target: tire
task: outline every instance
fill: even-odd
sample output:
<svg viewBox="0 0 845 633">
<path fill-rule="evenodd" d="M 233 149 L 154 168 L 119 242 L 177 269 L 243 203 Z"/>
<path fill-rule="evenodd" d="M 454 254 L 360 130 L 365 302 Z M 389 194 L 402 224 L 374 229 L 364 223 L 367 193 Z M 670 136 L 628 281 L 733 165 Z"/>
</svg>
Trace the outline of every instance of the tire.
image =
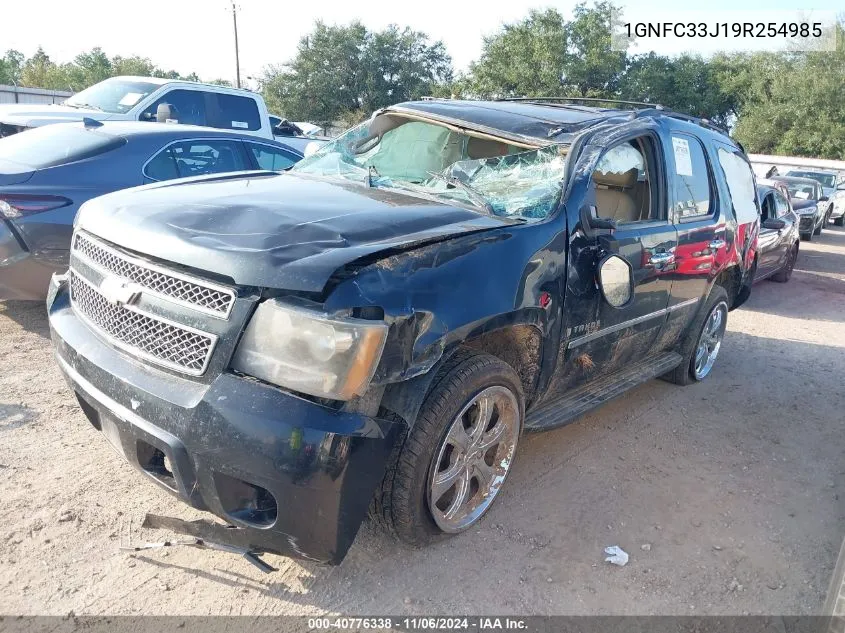
<svg viewBox="0 0 845 633">
<path fill-rule="evenodd" d="M 845 226 L 845 213 L 843 213 L 843 215 L 838 218 L 834 219 L 833 222 L 835 226 L 841 227 Z"/>
<path fill-rule="evenodd" d="M 446 534 L 456 533 L 474 526 L 491 506 L 503 484 L 512 464 L 524 417 L 524 398 L 520 378 L 511 366 L 490 354 L 460 349 L 439 368 L 418 415 L 401 448 L 396 450 L 381 487 L 371 507 L 371 514 L 395 536 L 411 545 L 424 545 Z M 501 426 L 503 439 L 484 451 L 483 442 L 475 442 L 474 435 L 479 423 L 482 400 L 492 404 L 490 422 L 476 437 L 480 440 L 488 438 Z M 442 496 L 431 501 L 437 478 L 449 480 L 448 473 L 460 471 L 464 474 L 454 478 L 455 483 L 449 489 L 442 484 L 436 488 Z M 479 460 L 485 460 L 493 485 L 485 486 L 477 469 Z M 467 438 L 467 449 L 461 452 L 453 438 L 459 436 Z M 457 503 L 462 484 L 469 492 L 464 506 Z M 447 511 L 457 507 L 454 518 L 445 524 Z"/>
<path fill-rule="evenodd" d="M 821 235 L 823 228 L 826 223 L 826 219 L 822 217 L 822 221 L 816 229 L 813 231 L 813 235 L 817 236 Z"/>
<path fill-rule="evenodd" d="M 778 272 L 771 276 L 772 280 L 777 282 L 784 283 L 788 282 L 791 277 L 798 254 L 798 246 L 796 243 L 792 248 L 787 256 L 787 260 L 782 268 Z"/>
<path fill-rule="evenodd" d="M 673 370 L 662 376 L 665 380 L 680 385 L 688 385 L 706 378 L 718 353 L 726 326 L 728 311 L 728 295 L 724 288 L 714 285 L 704 307 L 699 313 L 691 325 L 679 351 L 683 358 L 682 362 Z M 709 325 L 712 314 L 718 309 L 721 313 L 721 321 L 718 334 L 718 343 L 711 363 L 703 375 L 696 371 L 696 353 L 704 333 L 705 325 Z"/>
<path fill-rule="evenodd" d="M 811 243 L 813 235 L 813 230 L 809 232 L 800 234 L 800 239 Z"/>
</svg>

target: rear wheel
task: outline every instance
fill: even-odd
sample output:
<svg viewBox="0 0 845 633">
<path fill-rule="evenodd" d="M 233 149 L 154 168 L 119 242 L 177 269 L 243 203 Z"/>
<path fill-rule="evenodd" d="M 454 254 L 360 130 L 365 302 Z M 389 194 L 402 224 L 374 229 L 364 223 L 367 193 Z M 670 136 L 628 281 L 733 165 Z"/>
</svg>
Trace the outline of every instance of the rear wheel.
<svg viewBox="0 0 845 633">
<path fill-rule="evenodd" d="M 800 234 L 800 239 L 805 240 L 803 241 L 811 242 L 812 240 L 813 232 L 811 231 L 809 232 Z"/>
<path fill-rule="evenodd" d="M 798 254 L 798 247 L 797 242 L 788 253 L 786 261 L 781 269 L 770 278 L 774 281 L 784 283 L 790 280 Z"/>
<path fill-rule="evenodd" d="M 664 375 L 663 378 L 680 385 L 687 385 L 702 380 L 708 376 L 718 356 L 726 327 L 728 311 L 728 294 L 722 286 L 714 286 L 704 308 L 695 319 L 679 351 L 683 357 L 683 361 L 672 371 Z"/>
<path fill-rule="evenodd" d="M 522 428 L 524 405 L 521 381 L 512 367 L 490 354 L 463 350 L 458 352 L 441 367 L 403 446 L 398 452 L 372 508 L 396 536 L 411 544 L 424 544 L 444 534 L 458 533 L 476 524 L 494 502 L 510 470 Z"/>
</svg>

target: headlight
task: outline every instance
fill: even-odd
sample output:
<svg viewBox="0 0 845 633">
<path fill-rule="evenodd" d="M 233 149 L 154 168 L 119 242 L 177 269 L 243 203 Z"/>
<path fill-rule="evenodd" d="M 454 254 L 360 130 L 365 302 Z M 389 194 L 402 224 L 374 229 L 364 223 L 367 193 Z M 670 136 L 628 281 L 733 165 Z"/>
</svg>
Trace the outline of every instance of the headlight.
<svg viewBox="0 0 845 633">
<path fill-rule="evenodd" d="M 249 323 L 236 351 L 232 366 L 238 371 L 302 393 L 339 400 L 347 400 L 366 391 L 381 356 L 387 332 L 387 326 L 384 322 L 350 318 L 334 319 L 316 312 L 284 305 L 276 300 L 267 300 L 259 305 Z"/>
<path fill-rule="evenodd" d="M 800 215 L 815 215 L 817 211 L 817 206 L 812 206 L 801 208 L 795 211 Z"/>
</svg>

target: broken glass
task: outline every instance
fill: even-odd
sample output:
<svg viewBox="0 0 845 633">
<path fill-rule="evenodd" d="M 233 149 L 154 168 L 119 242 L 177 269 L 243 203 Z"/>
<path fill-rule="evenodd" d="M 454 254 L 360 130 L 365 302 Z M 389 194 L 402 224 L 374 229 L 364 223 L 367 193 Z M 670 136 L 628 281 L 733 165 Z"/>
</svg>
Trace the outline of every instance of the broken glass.
<svg viewBox="0 0 845 633">
<path fill-rule="evenodd" d="M 524 151 L 503 141 L 492 140 L 493 145 L 501 148 L 504 155 L 472 159 L 467 151 L 472 137 L 436 123 L 406 120 L 390 114 L 377 116 L 354 128 L 295 165 L 291 171 L 307 174 L 348 179 L 373 187 L 400 189 L 408 194 L 454 204 L 468 205 L 483 213 L 518 219 L 534 220 L 546 217 L 554 208 L 559 197 L 568 146 L 559 145 Z"/>
</svg>

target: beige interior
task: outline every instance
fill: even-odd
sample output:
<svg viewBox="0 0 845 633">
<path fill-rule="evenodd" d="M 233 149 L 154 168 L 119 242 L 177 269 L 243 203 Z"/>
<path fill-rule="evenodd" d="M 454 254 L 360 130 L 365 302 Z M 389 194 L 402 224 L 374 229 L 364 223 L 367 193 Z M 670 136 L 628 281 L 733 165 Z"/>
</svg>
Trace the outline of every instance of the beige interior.
<svg viewBox="0 0 845 633">
<path fill-rule="evenodd" d="M 602 218 L 612 219 L 618 222 L 626 222 L 637 221 L 640 216 L 639 210 L 634 198 L 634 188 L 637 183 L 637 177 L 638 173 L 636 169 L 631 169 L 621 174 L 615 173 L 605 173 L 596 171 L 592 174 L 596 189 L 597 215 Z"/>
</svg>

